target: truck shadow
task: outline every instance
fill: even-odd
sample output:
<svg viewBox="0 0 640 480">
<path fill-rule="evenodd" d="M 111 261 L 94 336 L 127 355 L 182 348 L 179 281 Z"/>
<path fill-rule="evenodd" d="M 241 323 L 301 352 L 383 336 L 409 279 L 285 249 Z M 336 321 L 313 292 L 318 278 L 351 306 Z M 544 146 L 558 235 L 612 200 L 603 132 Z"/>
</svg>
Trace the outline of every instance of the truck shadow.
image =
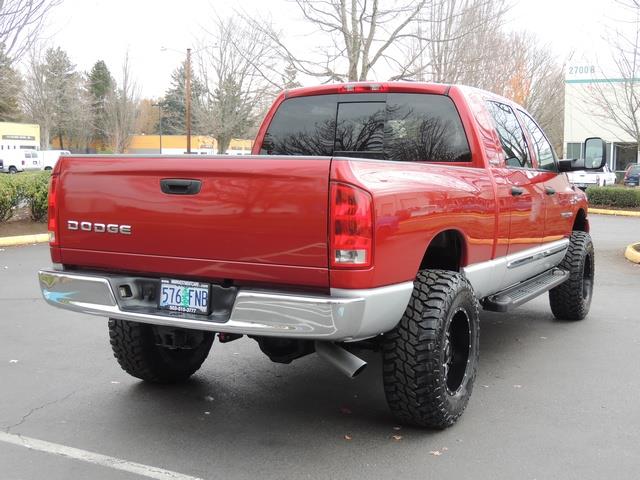
<svg viewBox="0 0 640 480">
<path fill-rule="evenodd" d="M 345 441 L 345 436 L 363 435 L 389 439 L 398 432 L 398 424 L 387 409 L 381 378 L 382 367 L 379 353 L 367 351 L 359 352 L 370 365 L 357 379 L 348 379 L 315 355 L 307 356 L 288 365 L 273 364 L 260 354 L 254 342 L 242 339 L 234 346 L 215 344 L 211 356 L 200 371 L 188 382 L 178 385 L 153 385 L 140 382 L 132 385 L 116 400 L 121 404 L 112 410 L 121 426 L 126 427 L 142 423 L 148 435 L 162 435 L 167 428 L 173 430 L 173 435 L 217 445 L 235 442 L 269 445 L 285 444 L 300 449 L 312 439 L 335 442 Z M 539 310 L 523 308 L 515 314 L 509 315 L 481 312 L 481 359 L 474 397 L 482 393 L 477 384 L 489 383 L 494 376 L 500 377 L 501 368 L 519 361 L 524 345 L 534 344 L 546 330 L 559 327 L 550 315 L 541 315 Z M 423 441 L 438 437 L 439 432 L 401 427 L 402 435 L 408 435 L 407 441 Z"/>
</svg>

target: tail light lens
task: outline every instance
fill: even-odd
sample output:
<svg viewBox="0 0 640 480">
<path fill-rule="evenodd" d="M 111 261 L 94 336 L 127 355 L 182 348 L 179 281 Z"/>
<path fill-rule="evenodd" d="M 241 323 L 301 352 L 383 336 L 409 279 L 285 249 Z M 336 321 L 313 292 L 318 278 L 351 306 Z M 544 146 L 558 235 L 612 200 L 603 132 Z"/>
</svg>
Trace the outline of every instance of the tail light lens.
<svg viewBox="0 0 640 480">
<path fill-rule="evenodd" d="M 371 266 L 373 250 L 373 203 L 371 195 L 365 191 L 350 185 L 339 183 L 331 183 L 330 200 L 330 230 L 329 234 L 330 250 L 330 263 L 331 267 L 350 268 L 361 268 Z"/>
<path fill-rule="evenodd" d="M 388 91 L 388 85 L 384 83 L 377 83 L 365 84 L 359 83 L 357 84 L 346 84 L 341 86 L 339 90 L 342 93 L 365 93 L 374 92 L 372 93 L 380 92 L 380 93 Z"/>
<path fill-rule="evenodd" d="M 58 175 L 52 175 L 50 180 L 48 198 L 48 224 L 49 242 L 51 246 L 58 246 L 59 242 L 57 223 L 57 183 Z"/>
</svg>

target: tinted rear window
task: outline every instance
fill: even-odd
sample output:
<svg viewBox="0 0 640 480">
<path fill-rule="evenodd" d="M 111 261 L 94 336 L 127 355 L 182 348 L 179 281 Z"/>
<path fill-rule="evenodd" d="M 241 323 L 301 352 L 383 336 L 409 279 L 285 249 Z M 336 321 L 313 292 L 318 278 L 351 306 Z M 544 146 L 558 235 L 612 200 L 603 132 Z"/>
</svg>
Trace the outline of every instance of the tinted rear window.
<svg viewBox="0 0 640 480">
<path fill-rule="evenodd" d="M 270 124 L 262 145 L 260 153 L 271 155 L 305 155 L 328 156 L 332 155 L 334 144 L 337 95 L 323 95 L 325 96 L 302 97 L 285 100 L 280 106 Z"/>
<path fill-rule="evenodd" d="M 376 96 L 375 101 L 347 101 L 358 97 L 332 95 L 294 98 L 285 100 L 278 109 L 267 131 L 260 154 L 281 155 L 313 155 L 358 157 L 405 161 L 456 162 L 472 161 L 469 146 L 459 115 L 451 99 L 441 95 L 396 93 Z"/>
<path fill-rule="evenodd" d="M 344 102 L 338 104 L 338 112 L 333 155 L 337 156 L 377 158 L 384 158 L 383 146 L 385 117 L 385 102 L 360 102 L 348 103 Z"/>
</svg>

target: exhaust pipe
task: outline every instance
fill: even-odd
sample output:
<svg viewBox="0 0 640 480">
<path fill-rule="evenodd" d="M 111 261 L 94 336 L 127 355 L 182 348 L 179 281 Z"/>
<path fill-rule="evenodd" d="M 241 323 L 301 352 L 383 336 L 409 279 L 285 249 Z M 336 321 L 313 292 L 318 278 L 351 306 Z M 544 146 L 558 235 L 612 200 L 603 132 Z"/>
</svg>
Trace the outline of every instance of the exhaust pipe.
<svg viewBox="0 0 640 480">
<path fill-rule="evenodd" d="M 362 372 L 368 364 L 365 361 L 349 352 L 343 348 L 331 342 L 323 341 L 315 341 L 315 349 L 318 355 L 333 365 L 350 378 L 353 378 Z"/>
</svg>

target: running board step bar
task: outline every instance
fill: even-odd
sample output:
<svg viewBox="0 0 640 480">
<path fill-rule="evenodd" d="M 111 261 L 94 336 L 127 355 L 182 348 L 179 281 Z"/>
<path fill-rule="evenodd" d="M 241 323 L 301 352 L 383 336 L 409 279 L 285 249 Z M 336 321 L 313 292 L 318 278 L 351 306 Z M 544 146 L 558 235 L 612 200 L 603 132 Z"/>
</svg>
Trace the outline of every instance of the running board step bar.
<svg viewBox="0 0 640 480">
<path fill-rule="evenodd" d="M 555 287 L 566 281 L 569 277 L 569 271 L 557 268 L 550 270 L 514 286 L 485 298 L 482 302 L 483 308 L 486 310 L 500 312 L 506 312 L 516 307 L 521 305 Z"/>
</svg>

